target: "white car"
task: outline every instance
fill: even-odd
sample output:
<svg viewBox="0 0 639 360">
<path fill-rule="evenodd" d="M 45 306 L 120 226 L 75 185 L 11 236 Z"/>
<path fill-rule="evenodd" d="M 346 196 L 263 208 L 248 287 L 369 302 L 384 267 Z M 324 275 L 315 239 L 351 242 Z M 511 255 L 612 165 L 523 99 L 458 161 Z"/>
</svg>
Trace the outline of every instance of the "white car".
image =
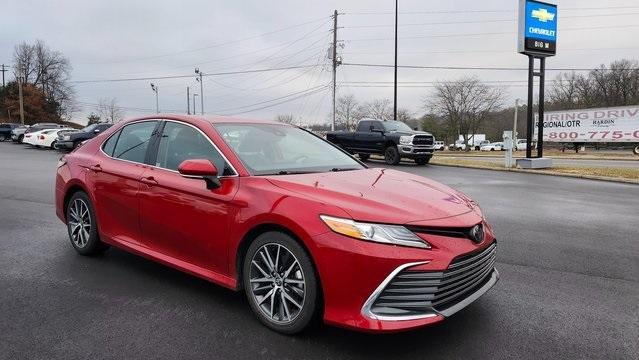
<svg viewBox="0 0 639 360">
<path fill-rule="evenodd" d="M 57 140 L 58 134 L 60 131 L 64 131 L 73 130 L 72 128 L 62 128 L 60 129 L 51 129 L 40 131 L 36 137 L 34 141 L 33 145 L 37 147 L 45 147 L 53 149 L 55 148 L 55 144 Z"/>
<path fill-rule="evenodd" d="M 480 148 L 481 151 L 501 151 L 503 147 L 503 143 L 497 142 L 495 143 L 490 143 L 482 145 Z"/>
<path fill-rule="evenodd" d="M 27 145 L 36 146 L 36 140 L 43 132 L 48 131 L 53 129 L 44 129 L 46 130 L 42 130 L 29 133 L 25 134 L 22 143 Z"/>
<path fill-rule="evenodd" d="M 442 141 L 435 141 L 434 143 L 433 150 L 444 150 L 445 146 L 445 143 Z"/>
<path fill-rule="evenodd" d="M 527 148 L 527 143 L 526 139 L 518 139 L 516 143 L 515 150 L 520 150 L 525 151 Z M 532 149 L 535 149 L 536 147 L 536 143 L 534 140 L 532 143 Z"/>
</svg>

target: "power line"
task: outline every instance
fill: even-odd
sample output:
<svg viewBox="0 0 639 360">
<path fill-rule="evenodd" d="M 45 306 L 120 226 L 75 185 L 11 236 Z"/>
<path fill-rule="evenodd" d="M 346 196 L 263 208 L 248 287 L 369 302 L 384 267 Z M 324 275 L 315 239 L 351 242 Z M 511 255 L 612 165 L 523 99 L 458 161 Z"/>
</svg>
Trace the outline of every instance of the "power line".
<svg viewBox="0 0 639 360">
<path fill-rule="evenodd" d="M 501 71 L 528 71 L 528 68 L 512 67 L 480 67 L 458 66 L 431 66 L 409 65 L 397 65 L 401 68 L 414 69 L 429 69 L 452 70 L 478 70 Z M 607 71 L 614 70 L 616 69 L 598 68 L 546 68 L 546 70 L 553 71 L 591 71 L 596 70 Z M 383 67 L 385 68 L 394 67 L 394 65 L 388 64 L 376 64 L 354 63 L 343 63 L 342 65 L 350 66 L 369 67 Z M 625 70 L 639 70 L 639 67 Z"/>
<path fill-rule="evenodd" d="M 258 105 L 260 105 L 284 99 L 289 97 L 316 90 L 320 88 L 326 87 L 328 85 L 321 85 L 313 88 L 307 89 L 300 91 L 294 92 L 286 95 L 271 99 L 251 104 L 247 105 L 240 106 L 220 109 L 217 110 L 223 112 L 231 110 L 239 110 L 251 107 Z"/>
<path fill-rule="evenodd" d="M 437 34 L 431 35 L 409 36 L 402 37 L 402 39 L 412 39 L 435 38 L 463 37 L 469 37 L 489 35 L 510 35 L 516 33 L 512 31 L 510 32 L 498 32 L 476 33 L 450 34 Z M 596 30 L 600 29 L 623 28 L 632 28 L 639 27 L 639 25 L 635 24 L 628 24 L 624 25 L 617 25 L 605 26 L 593 27 L 595 26 L 587 27 L 564 28 L 560 31 L 585 30 Z M 343 41 L 353 42 L 372 41 L 385 41 L 394 40 L 394 38 L 365 38 L 361 39 L 348 39 Z"/>
<path fill-rule="evenodd" d="M 500 19 L 478 20 L 451 21 L 437 22 L 415 23 L 409 23 L 397 24 L 401 27 L 412 26 L 439 25 L 469 24 L 481 24 L 485 23 L 506 22 L 513 22 L 518 21 L 518 19 L 511 18 L 507 19 Z M 389 27 L 394 27 L 394 24 L 375 24 L 371 25 L 365 25 L 345 26 L 344 29 L 370 28 Z M 597 17 L 622 16 L 639 15 L 636 11 L 632 13 L 602 14 L 597 14 Z M 571 18 L 582 18 L 587 17 L 591 18 L 593 15 L 576 15 L 572 16 L 562 16 L 562 19 Z"/>
<path fill-rule="evenodd" d="M 157 55 L 135 58 L 116 61 L 99 62 L 89 63 L 83 63 L 89 65 L 101 64 L 120 63 L 133 62 L 152 59 L 167 57 L 186 53 L 195 52 L 206 50 L 231 44 L 236 44 L 240 42 L 274 34 L 317 22 L 322 21 L 326 21 L 327 17 L 323 17 L 301 23 L 282 28 L 272 31 L 252 36 L 231 40 L 220 43 L 198 48 L 179 51 Z"/>
<path fill-rule="evenodd" d="M 168 79 L 189 78 L 193 77 L 192 73 L 187 75 L 176 75 L 158 76 L 146 77 L 128 78 L 106 79 L 80 80 L 70 81 L 70 83 L 80 84 L 89 83 L 102 83 L 117 82 L 136 81 L 159 80 Z M 232 71 L 212 73 L 207 73 L 203 75 L 204 77 L 240 74 L 259 73 L 264 72 L 303 68 L 312 67 L 317 65 L 310 64 L 306 65 L 293 66 L 274 68 L 256 69 L 237 71 Z"/>
<path fill-rule="evenodd" d="M 329 88 L 328 84 L 310 92 L 307 92 L 297 96 L 296 97 L 281 101 L 277 103 L 272 104 L 256 108 L 240 112 L 238 112 L 227 114 L 222 114 L 228 116 L 233 115 L 237 115 L 247 113 L 264 109 L 273 107 L 278 105 L 296 100 L 302 98 L 310 96 L 314 94 L 325 90 Z"/>
<path fill-rule="evenodd" d="M 421 11 L 407 11 L 399 12 L 399 14 L 466 14 L 489 13 L 516 13 L 516 10 L 508 10 L 504 9 L 498 10 L 443 10 Z M 619 9 L 635 9 L 639 7 L 635 6 L 608 6 L 604 7 L 585 7 L 561 8 L 562 11 L 571 11 L 594 10 Z M 353 12 L 344 12 L 348 15 L 381 15 L 394 14 L 394 11 L 357 11 Z"/>
</svg>

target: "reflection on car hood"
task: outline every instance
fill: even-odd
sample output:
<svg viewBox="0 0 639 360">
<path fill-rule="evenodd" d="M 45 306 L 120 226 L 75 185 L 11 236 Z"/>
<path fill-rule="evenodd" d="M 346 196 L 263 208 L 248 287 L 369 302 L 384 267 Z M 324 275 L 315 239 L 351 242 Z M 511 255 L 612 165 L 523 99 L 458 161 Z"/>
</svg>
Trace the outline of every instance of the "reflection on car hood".
<svg viewBox="0 0 639 360">
<path fill-rule="evenodd" d="M 480 221 L 481 215 L 476 204 L 462 194 L 446 186 L 420 176 L 389 169 L 366 169 L 351 171 L 275 176 L 268 177 L 270 182 L 279 187 L 319 201 L 340 207 L 351 215 L 355 220 L 385 223 L 403 224 L 411 222 L 421 223 L 460 215 L 475 211 L 471 217 L 472 222 Z"/>
</svg>

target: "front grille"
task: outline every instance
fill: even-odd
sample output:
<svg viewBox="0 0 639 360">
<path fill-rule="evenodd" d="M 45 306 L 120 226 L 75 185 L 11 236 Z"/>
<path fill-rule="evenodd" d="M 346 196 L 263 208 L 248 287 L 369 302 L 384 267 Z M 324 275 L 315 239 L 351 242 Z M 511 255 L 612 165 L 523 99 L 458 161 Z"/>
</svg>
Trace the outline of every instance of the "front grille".
<svg viewBox="0 0 639 360">
<path fill-rule="evenodd" d="M 434 137 L 427 135 L 415 135 L 413 139 L 413 145 L 433 145 L 434 141 Z"/>
<path fill-rule="evenodd" d="M 443 311 L 457 304 L 482 287 L 489 280 L 494 268 L 496 248 L 496 243 L 492 243 L 489 247 L 481 251 L 461 256 L 453 260 L 446 271 L 440 272 L 417 271 L 405 270 L 401 271 L 390 281 L 371 306 L 371 312 L 377 315 L 394 316 L 406 316 Z"/>
</svg>

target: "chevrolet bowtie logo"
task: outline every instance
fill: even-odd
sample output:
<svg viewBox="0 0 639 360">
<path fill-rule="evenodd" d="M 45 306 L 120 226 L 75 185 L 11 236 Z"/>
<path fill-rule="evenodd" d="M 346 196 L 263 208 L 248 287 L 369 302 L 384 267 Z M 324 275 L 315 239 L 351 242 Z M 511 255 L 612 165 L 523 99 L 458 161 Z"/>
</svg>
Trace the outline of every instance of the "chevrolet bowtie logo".
<svg viewBox="0 0 639 360">
<path fill-rule="evenodd" d="M 543 9 L 533 10 L 532 12 L 532 16 L 533 18 L 537 18 L 540 22 L 544 22 L 551 21 L 554 19 L 555 15 L 554 13 L 551 13 L 547 11 L 548 10 L 541 8 Z"/>
</svg>

